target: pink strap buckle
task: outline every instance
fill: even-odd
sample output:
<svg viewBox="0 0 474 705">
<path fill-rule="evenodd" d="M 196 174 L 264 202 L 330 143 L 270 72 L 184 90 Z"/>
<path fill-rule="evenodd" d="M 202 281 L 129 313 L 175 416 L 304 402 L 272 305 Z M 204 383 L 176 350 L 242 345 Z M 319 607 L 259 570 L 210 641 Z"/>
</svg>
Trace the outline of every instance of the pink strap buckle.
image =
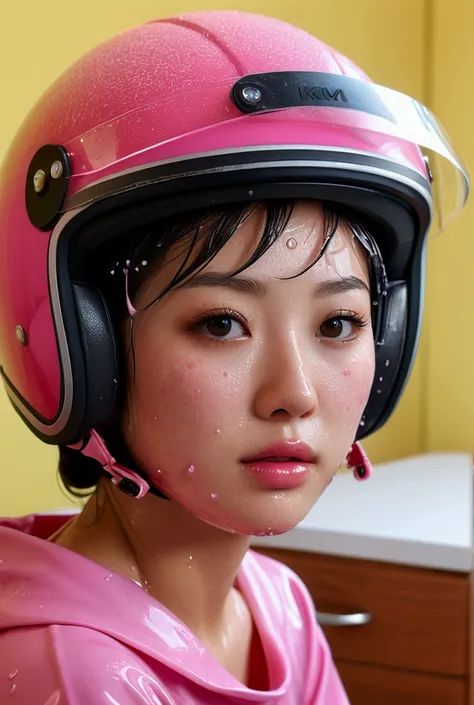
<svg viewBox="0 0 474 705">
<path fill-rule="evenodd" d="M 104 441 L 96 431 L 92 429 L 88 443 L 83 448 L 81 443 L 69 446 L 74 449 L 79 450 L 86 456 L 94 459 L 100 463 L 104 469 L 111 477 L 112 482 L 124 493 L 137 499 L 144 497 L 151 488 L 145 480 L 134 472 L 118 464 L 109 451 Z"/>
<path fill-rule="evenodd" d="M 350 451 L 347 456 L 346 462 L 349 469 L 352 470 L 355 479 L 359 481 L 369 479 L 373 473 L 373 469 L 371 464 L 360 443 L 356 441 L 352 446 Z"/>
</svg>

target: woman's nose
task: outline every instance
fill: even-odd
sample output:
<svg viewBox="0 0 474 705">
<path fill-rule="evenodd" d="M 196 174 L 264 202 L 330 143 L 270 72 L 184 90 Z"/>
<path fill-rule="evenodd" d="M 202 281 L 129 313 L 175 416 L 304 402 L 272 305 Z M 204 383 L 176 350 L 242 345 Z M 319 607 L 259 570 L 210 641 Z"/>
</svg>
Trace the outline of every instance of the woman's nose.
<svg viewBox="0 0 474 705">
<path fill-rule="evenodd" d="M 284 418 L 288 420 L 310 417 L 317 412 L 317 396 L 311 373 L 311 367 L 314 371 L 314 361 L 297 346 L 297 342 L 293 341 L 284 348 L 280 346 L 272 351 L 271 360 L 266 360 L 263 366 L 264 370 L 261 383 L 258 388 L 255 399 L 255 414 L 261 418 L 268 419 L 273 417 Z"/>
</svg>

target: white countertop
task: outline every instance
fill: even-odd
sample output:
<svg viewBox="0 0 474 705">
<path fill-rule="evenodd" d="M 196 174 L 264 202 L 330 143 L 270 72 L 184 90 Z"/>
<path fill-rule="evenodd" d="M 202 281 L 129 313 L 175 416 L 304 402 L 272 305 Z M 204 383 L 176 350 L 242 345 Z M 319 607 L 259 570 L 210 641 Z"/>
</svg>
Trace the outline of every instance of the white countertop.
<svg viewBox="0 0 474 705">
<path fill-rule="evenodd" d="M 294 529 L 283 535 L 255 539 L 254 544 L 351 557 L 370 559 L 436 569 L 469 572 L 473 567 L 473 462 L 470 453 L 441 453 L 421 455 L 377 466 L 372 477 L 367 482 L 356 482 L 350 473 L 343 473 L 337 476 L 305 519 Z"/>
</svg>

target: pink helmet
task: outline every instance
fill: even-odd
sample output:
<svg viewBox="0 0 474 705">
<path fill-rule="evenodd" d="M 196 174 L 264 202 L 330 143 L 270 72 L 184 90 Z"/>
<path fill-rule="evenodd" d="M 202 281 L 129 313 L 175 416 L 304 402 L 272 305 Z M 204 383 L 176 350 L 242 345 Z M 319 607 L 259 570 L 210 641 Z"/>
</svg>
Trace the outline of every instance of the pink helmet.
<svg viewBox="0 0 474 705">
<path fill-rule="evenodd" d="M 362 437 L 384 423 L 395 406 L 408 376 L 417 343 L 422 307 L 425 244 L 429 227 L 440 228 L 463 207 L 468 191 L 467 175 L 431 112 L 409 97 L 374 84 L 349 60 L 305 32 L 277 20 L 245 13 L 217 11 L 190 14 L 150 23 L 124 33 L 94 49 L 67 71 L 44 95 L 29 114 L 9 150 L 0 175 L 0 360 L 2 376 L 14 407 L 37 436 L 52 444 L 75 444 L 113 418 L 119 375 L 115 335 L 102 293 L 88 283 L 86 262 L 96 249 L 129 232 L 132 226 L 206 205 L 279 198 L 317 198 L 347 204 L 368 221 L 386 266 L 387 288 L 381 306 L 376 379 L 360 431 Z M 421 149 L 430 151 L 430 169 Z M 71 268 L 71 255 L 75 258 L 74 277 Z"/>
</svg>

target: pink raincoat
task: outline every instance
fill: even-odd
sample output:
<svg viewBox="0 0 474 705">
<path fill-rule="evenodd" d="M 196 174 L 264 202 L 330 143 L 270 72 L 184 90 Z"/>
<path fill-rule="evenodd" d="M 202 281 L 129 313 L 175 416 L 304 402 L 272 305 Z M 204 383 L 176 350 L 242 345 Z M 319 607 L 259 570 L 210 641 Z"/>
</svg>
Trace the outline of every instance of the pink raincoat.
<svg viewBox="0 0 474 705">
<path fill-rule="evenodd" d="M 265 653 L 270 690 L 260 691 L 249 689 L 230 675 L 182 622 L 136 584 L 67 549 L 45 540 L 71 517 L 35 515 L 0 523 L 0 705 L 239 705 L 259 704 L 278 705 L 349 705 L 325 639 L 315 620 L 313 604 L 304 586 L 294 573 L 281 564 L 251 551 L 247 553 L 241 565 L 236 583 L 249 605 Z"/>
</svg>

